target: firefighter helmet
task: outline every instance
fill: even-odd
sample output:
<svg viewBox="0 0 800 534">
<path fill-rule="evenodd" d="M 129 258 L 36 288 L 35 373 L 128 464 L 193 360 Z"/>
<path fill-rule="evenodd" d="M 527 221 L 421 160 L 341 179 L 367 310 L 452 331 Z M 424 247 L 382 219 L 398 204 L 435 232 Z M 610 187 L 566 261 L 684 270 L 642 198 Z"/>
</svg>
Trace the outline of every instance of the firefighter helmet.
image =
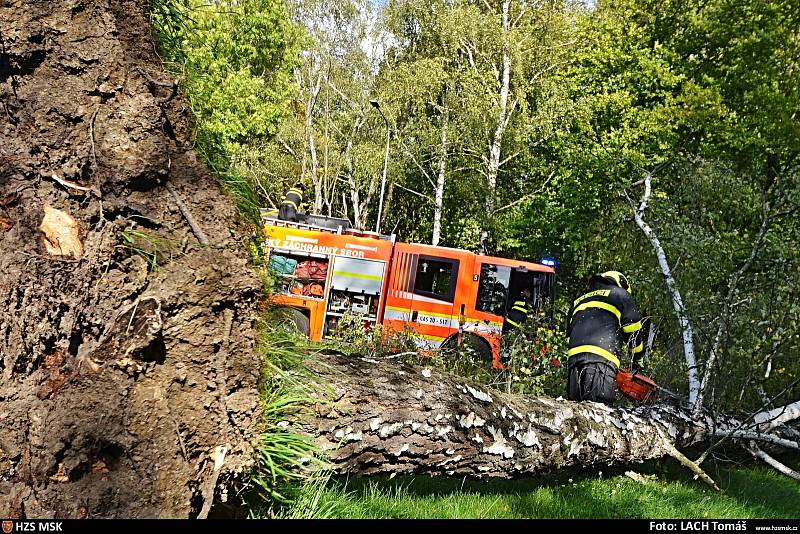
<svg viewBox="0 0 800 534">
<path fill-rule="evenodd" d="M 631 288 L 630 284 L 625 276 L 621 273 L 617 271 L 608 271 L 600 274 L 599 276 L 609 281 L 631 293 Z"/>
</svg>

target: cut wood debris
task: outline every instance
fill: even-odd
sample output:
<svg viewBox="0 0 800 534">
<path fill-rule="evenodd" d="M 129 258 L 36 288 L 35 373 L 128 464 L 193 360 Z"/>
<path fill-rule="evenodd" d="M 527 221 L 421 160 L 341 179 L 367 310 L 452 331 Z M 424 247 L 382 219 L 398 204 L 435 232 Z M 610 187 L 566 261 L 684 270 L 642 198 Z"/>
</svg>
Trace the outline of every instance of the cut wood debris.
<svg viewBox="0 0 800 534">
<path fill-rule="evenodd" d="M 79 235 L 79 228 L 77 223 L 73 217 L 62 211 L 45 204 L 44 209 L 45 214 L 39 229 L 43 235 L 42 241 L 48 253 L 53 255 L 62 256 L 71 256 L 77 259 L 83 255 L 83 247 Z"/>
</svg>

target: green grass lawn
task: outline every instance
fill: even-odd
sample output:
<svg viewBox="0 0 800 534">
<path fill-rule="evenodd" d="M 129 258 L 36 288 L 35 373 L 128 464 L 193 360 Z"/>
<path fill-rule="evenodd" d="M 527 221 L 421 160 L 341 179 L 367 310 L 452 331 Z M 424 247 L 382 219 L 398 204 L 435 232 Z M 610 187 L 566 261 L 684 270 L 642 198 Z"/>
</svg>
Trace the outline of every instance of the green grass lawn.
<svg viewBox="0 0 800 534">
<path fill-rule="evenodd" d="M 709 470 L 724 492 L 718 493 L 670 464 L 664 468 L 652 463 L 635 469 L 649 479 L 647 483 L 635 482 L 620 471 L 586 474 L 569 474 L 515 481 L 494 480 L 478 481 L 423 477 L 397 477 L 390 480 L 385 477 L 355 478 L 334 481 L 327 486 L 319 497 L 320 503 L 327 513 L 340 518 L 800 518 L 800 484 L 767 468 L 757 467 Z"/>
</svg>

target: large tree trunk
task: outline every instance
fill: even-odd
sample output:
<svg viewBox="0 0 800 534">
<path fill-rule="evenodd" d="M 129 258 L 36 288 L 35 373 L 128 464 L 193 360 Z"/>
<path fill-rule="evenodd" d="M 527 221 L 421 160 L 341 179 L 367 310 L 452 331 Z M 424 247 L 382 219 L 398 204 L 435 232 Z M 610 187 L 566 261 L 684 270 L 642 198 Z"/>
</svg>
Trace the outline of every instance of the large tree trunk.
<svg viewBox="0 0 800 534">
<path fill-rule="evenodd" d="M 689 463 L 676 449 L 702 443 L 717 435 L 738 431 L 740 423 L 732 418 L 706 416 L 693 421 L 688 408 L 662 404 L 634 409 L 611 408 L 601 404 L 504 394 L 434 370 L 401 365 L 388 360 L 337 356 L 321 356 L 323 360 L 312 364 L 317 375 L 324 378 L 327 402 L 321 402 L 301 419 L 300 429 L 314 436 L 318 444 L 329 453 L 338 473 L 407 473 L 507 477 L 544 473 L 568 466 L 589 466 L 633 463 L 669 455 Z M 781 439 L 766 435 L 752 439 Z"/>
<path fill-rule="evenodd" d="M 35 1 L 7 0 L 0 3 L 0 215 L 0 349 L 0 517 L 197 516 L 217 478 L 211 453 L 225 449 L 223 479 L 251 466 L 258 402 L 259 360 L 253 350 L 253 323 L 259 286 L 228 229 L 235 225 L 235 211 L 188 145 L 187 106 L 155 56 L 145 0 L 106 2 L 91 0 Z"/>
</svg>

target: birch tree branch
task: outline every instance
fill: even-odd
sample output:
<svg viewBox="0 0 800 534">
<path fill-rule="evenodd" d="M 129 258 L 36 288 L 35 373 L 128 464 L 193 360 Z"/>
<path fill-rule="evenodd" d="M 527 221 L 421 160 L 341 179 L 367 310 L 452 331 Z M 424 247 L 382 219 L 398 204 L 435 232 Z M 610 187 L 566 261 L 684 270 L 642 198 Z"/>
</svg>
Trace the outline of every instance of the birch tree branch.
<svg viewBox="0 0 800 534">
<path fill-rule="evenodd" d="M 645 188 L 638 209 L 634 209 L 634 218 L 637 224 L 650 241 L 656 254 L 661 272 L 668 290 L 672 297 L 673 308 L 679 323 L 682 334 L 684 351 L 684 357 L 688 370 L 689 392 L 689 401 L 692 406 L 696 405 L 700 388 L 694 345 L 694 335 L 692 327 L 685 310 L 679 288 L 672 274 L 664 249 L 655 233 L 643 218 L 644 214 L 651 196 L 651 173 L 646 173 L 644 180 Z"/>
<path fill-rule="evenodd" d="M 509 209 L 543 192 L 548 184 L 551 180 L 555 173 L 554 169 L 547 178 L 542 186 L 536 191 L 529 193 L 518 199 L 508 204 L 496 209 L 494 212 L 496 214 L 504 210 Z"/>
<path fill-rule="evenodd" d="M 431 202 L 434 200 L 429 196 L 424 194 L 423 194 L 411 189 L 404 186 L 396 182 L 395 181 L 395 186 L 396 186 L 408 192 L 423 198 Z"/>
<path fill-rule="evenodd" d="M 760 430 L 768 431 L 786 423 L 800 418 L 800 400 L 786 405 L 757 413 L 753 416 L 753 420 L 758 426 Z"/>
<path fill-rule="evenodd" d="M 800 473 L 790 468 L 763 451 L 754 444 L 751 443 L 748 450 L 753 456 L 763 461 L 781 473 L 794 479 L 800 481 Z"/>
</svg>

